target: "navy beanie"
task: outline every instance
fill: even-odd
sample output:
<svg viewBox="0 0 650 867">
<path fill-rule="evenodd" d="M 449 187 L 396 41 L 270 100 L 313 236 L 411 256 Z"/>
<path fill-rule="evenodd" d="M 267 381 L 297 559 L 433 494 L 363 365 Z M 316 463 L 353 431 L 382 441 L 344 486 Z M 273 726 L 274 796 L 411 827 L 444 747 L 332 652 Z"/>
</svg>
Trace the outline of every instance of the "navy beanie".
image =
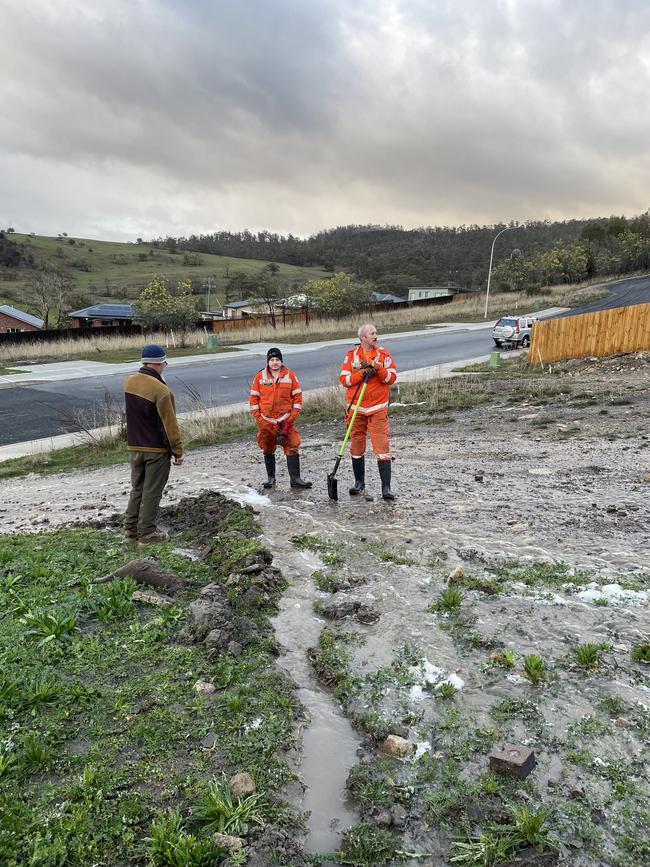
<svg viewBox="0 0 650 867">
<path fill-rule="evenodd" d="M 144 347 L 141 354 L 141 363 L 156 363 L 158 364 L 166 362 L 166 352 L 164 348 L 157 344 L 149 344 Z"/>
<path fill-rule="evenodd" d="M 273 347 L 268 350 L 266 358 L 267 358 L 267 363 L 272 358 L 278 358 L 282 363 L 283 359 L 282 354 L 279 348 Z"/>
</svg>

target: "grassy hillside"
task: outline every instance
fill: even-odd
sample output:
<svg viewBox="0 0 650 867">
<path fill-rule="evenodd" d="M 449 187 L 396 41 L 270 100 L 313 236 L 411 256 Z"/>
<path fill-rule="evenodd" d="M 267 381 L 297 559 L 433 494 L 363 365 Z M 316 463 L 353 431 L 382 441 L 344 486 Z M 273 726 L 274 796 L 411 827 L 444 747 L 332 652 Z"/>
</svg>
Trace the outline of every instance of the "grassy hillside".
<svg viewBox="0 0 650 867">
<path fill-rule="evenodd" d="M 235 271 L 242 271 L 248 274 L 259 272 L 268 262 L 262 260 L 244 259 L 218 255 L 175 252 L 145 243 L 122 243 L 67 237 L 48 237 L 15 233 L 10 236 L 11 240 L 20 245 L 24 258 L 33 256 L 34 268 L 22 266 L 14 270 L 0 269 L 0 303 L 10 303 L 32 312 L 34 303 L 31 282 L 37 270 L 45 263 L 65 273 L 74 283 L 75 300 L 80 306 L 103 301 L 112 302 L 129 301 L 134 299 L 155 274 L 164 274 L 172 279 L 190 278 L 195 286 L 201 286 L 210 277 L 212 281 L 211 299 L 224 300 L 226 284 Z M 323 269 L 279 263 L 279 280 L 288 286 L 300 285 L 309 280 L 317 279 L 325 274 Z M 199 296 L 203 306 L 207 299 L 205 294 Z"/>
</svg>

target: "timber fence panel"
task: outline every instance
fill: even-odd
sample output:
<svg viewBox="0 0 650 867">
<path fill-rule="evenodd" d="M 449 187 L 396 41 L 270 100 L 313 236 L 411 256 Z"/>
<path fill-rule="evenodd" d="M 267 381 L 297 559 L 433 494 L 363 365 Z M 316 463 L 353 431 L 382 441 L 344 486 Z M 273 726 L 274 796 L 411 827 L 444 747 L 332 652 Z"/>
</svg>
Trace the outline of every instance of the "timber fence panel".
<svg viewBox="0 0 650 867">
<path fill-rule="evenodd" d="M 614 308 L 555 319 L 537 321 L 534 326 L 529 356 L 529 363 L 538 364 L 573 358 L 600 357 L 622 353 L 650 350 L 650 303 Z"/>
</svg>

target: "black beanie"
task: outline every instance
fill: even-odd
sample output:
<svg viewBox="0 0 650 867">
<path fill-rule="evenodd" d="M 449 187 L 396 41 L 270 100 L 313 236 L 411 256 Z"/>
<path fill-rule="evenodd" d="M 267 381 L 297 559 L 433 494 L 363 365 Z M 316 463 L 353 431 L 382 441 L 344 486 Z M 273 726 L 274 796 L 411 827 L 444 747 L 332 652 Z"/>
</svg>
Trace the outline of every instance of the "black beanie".
<svg viewBox="0 0 650 867">
<path fill-rule="evenodd" d="M 278 358 L 282 363 L 283 359 L 282 354 L 279 348 L 273 347 L 268 350 L 266 358 L 268 362 L 272 358 Z"/>
</svg>

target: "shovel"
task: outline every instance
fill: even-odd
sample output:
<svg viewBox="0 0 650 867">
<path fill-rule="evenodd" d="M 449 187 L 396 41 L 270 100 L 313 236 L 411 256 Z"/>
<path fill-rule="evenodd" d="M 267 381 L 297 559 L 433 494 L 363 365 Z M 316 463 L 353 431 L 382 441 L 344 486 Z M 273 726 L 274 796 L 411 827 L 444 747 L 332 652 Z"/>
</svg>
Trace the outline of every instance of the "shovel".
<svg viewBox="0 0 650 867">
<path fill-rule="evenodd" d="M 368 376 L 366 375 L 363 381 L 356 405 L 349 423 L 342 443 L 339 449 L 332 473 L 327 475 L 327 481 L 328 495 L 331 500 L 338 501 L 338 483 L 335 477 L 337 471 L 344 453 L 353 426 L 368 383 Z"/>
</svg>

